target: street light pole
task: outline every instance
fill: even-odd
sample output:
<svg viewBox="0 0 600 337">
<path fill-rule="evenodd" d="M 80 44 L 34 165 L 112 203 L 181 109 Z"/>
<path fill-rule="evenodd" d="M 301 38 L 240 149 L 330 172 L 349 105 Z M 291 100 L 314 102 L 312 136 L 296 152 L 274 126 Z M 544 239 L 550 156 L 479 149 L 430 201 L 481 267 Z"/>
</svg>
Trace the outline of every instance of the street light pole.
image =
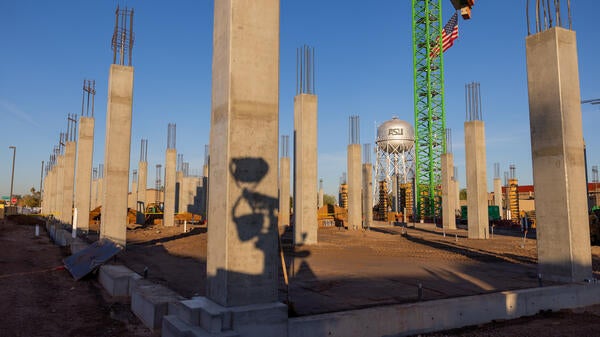
<svg viewBox="0 0 600 337">
<path fill-rule="evenodd" d="M 12 205 L 13 192 L 14 174 L 15 161 L 16 151 L 16 147 L 14 146 L 9 146 L 9 149 L 13 149 L 12 169 L 11 177 L 10 196 L 10 204 Z"/>
</svg>

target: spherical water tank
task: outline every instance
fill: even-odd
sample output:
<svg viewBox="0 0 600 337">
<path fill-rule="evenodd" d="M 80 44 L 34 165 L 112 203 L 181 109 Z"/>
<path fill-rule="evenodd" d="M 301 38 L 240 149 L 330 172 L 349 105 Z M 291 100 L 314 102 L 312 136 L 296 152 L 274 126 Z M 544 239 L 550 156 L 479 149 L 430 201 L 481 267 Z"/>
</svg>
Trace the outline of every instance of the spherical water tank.
<svg viewBox="0 0 600 337">
<path fill-rule="evenodd" d="M 410 123 L 399 119 L 397 117 L 393 117 L 392 119 L 381 124 L 377 130 L 377 138 L 376 142 L 378 147 L 383 151 L 390 153 L 401 153 L 410 150 L 414 145 L 414 130 Z"/>
</svg>

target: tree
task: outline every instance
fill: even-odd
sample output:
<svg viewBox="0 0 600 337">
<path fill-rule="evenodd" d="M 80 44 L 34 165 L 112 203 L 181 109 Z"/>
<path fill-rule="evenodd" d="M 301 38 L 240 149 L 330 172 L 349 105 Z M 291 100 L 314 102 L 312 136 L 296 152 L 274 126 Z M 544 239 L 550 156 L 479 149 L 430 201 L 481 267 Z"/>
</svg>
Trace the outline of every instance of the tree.
<svg viewBox="0 0 600 337">
<path fill-rule="evenodd" d="M 464 188 L 460 190 L 459 195 L 459 200 L 467 200 L 467 190 L 468 189 Z"/>
<path fill-rule="evenodd" d="M 324 194 L 323 197 L 323 204 L 326 205 L 334 205 L 336 204 L 336 200 L 335 196 L 327 194 Z"/>
<path fill-rule="evenodd" d="M 40 205 L 41 193 L 34 188 L 33 186 L 30 190 L 31 194 L 30 194 L 23 196 L 19 202 L 19 205 L 29 207 L 39 207 Z"/>
</svg>

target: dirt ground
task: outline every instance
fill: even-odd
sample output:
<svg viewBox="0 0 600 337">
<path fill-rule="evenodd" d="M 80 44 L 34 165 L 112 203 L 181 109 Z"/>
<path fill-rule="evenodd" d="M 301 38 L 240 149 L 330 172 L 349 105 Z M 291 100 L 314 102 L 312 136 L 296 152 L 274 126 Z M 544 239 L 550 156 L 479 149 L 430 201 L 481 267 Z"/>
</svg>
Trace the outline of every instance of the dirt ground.
<svg viewBox="0 0 600 337">
<path fill-rule="evenodd" d="M 0 221 L 0 336 L 12 337 L 17 336 L 27 337 L 42 336 L 46 337 L 129 336 L 160 336 L 147 329 L 130 311 L 128 301 L 111 299 L 92 276 L 79 281 L 74 281 L 69 272 L 62 267 L 62 260 L 68 252 L 62 250 L 51 242 L 43 226 L 40 226 L 40 236 L 35 237 L 35 223 L 43 223 L 35 218 L 22 216 L 10 221 Z"/>
<path fill-rule="evenodd" d="M 536 267 L 536 246 L 534 235 L 529 234 L 525 241 L 518 230 L 497 230 L 492 240 L 468 240 L 464 229 L 445 233 L 432 225 L 418 223 L 415 228 L 384 226 L 367 231 L 347 231 L 332 227 L 319 229 L 319 245 L 294 249 L 291 244 L 291 232 L 283 233 L 282 239 L 290 281 L 289 289 L 282 280 L 280 287 L 280 300 L 290 304 L 290 314 L 300 316 L 310 314 L 418 301 L 418 284 L 422 286 L 422 300 L 461 296 L 538 286 Z M 0 324 L 0 336 L 153 336 L 129 310 L 128 302 L 111 299 L 96 282 L 93 275 L 77 282 L 73 280 L 67 271 L 53 268 L 61 266 L 61 260 L 67 253 L 50 243 L 44 228 L 40 237 L 35 238 L 33 221 L 20 218 L 19 225 L 9 222 L 1 226 L 0 237 L 0 313 L 3 319 Z M 186 297 L 204 295 L 206 274 L 206 226 L 190 226 L 185 233 L 182 226 L 168 227 L 158 225 L 127 230 L 127 250 L 119 254 L 116 261 L 141 274 L 146 269 L 150 280 L 167 286 Z M 600 336 L 600 305 L 579 310 L 556 312 L 429 335 L 438 336 Z M 600 247 L 593 247 L 594 271 L 600 270 Z M 93 232 L 88 239 L 94 240 Z"/>
</svg>

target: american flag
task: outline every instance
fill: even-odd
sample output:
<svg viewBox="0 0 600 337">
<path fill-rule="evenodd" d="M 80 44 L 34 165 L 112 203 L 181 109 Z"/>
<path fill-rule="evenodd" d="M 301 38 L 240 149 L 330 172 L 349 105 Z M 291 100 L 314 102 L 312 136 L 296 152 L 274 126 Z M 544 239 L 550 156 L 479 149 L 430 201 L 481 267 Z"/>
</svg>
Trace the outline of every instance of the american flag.
<svg viewBox="0 0 600 337">
<path fill-rule="evenodd" d="M 441 34 L 442 42 L 442 52 L 444 52 L 452 46 L 454 42 L 458 37 L 458 15 L 456 11 L 452 17 L 451 17 L 442 30 L 442 36 Z M 432 58 L 436 57 L 439 53 L 439 44 L 436 44 L 432 50 L 430 56 Z"/>
</svg>

